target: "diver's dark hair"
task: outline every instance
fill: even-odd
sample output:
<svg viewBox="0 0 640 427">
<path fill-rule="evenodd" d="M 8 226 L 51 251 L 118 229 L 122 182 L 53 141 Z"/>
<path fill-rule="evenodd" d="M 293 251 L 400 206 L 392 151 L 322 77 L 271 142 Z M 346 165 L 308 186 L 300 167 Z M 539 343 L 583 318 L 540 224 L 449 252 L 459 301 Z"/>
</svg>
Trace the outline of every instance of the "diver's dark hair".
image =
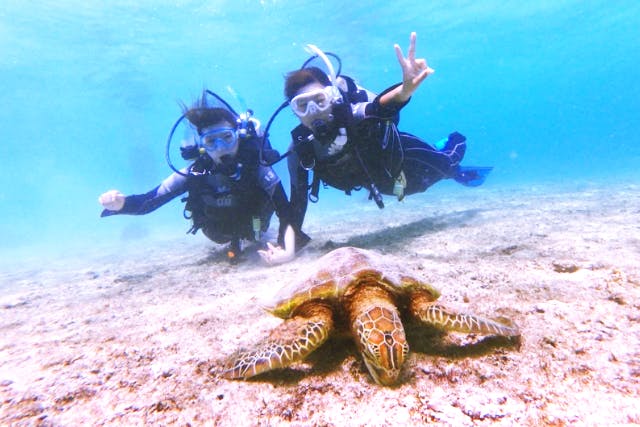
<svg viewBox="0 0 640 427">
<path fill-rule="evenodd" d="M 209 105 L 207 101 L 206 93 L 203 93 L 202 97 L 199 99 L 190 107 L 183 106 L 184 115 L 191 124 L 197 128 L 198 132 L 207 127 L 220 122 L 225 121 L 235 128 L 237 125 L 237 117 L 227 109 Z"/>
<path fill-rule="evenodd" d="M 286 99 L 290 101 L 302 87 L 312 83 L 320 83 L 325 86 L 330 86 L 331 82 L 328 76 L 320 69 L 316 67 L 310 67 L 292 71 L 285 76 L 285 85 L 284 94 Z"/>
</svg>

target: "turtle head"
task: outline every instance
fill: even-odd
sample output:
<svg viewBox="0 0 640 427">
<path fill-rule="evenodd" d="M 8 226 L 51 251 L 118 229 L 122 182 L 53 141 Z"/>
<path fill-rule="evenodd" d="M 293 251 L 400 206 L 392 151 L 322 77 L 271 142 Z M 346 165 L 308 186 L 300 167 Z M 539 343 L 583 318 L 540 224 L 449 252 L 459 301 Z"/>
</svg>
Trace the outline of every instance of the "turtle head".
<svg viewBox="0 0 640 427">
<path fill-rule="evenodd" d="M 355 325 L 358 338 L 358 346 L 368 370 L 377 384 L 388 386 L 395 383 L 398 379 L 403 364 L 409 351 L 409 348 L 401 321 L 397 310 L 379 307 L 375 307 L 360 315 L 356 320 Z"/>
<path fill-rule="evenodd" d="M 393 347 L 385 348 L 389 353 L 381 353 L 379 357 L 372 353 L 362 352 L 365 364 L 369 372 L 377 384 L 385 386 L 389 386 L 396 383 L 400 374 L 402 365 L 408 352 L 408 346 L 405 340 L 404 345 L 397 344 Z"/>
</svg>

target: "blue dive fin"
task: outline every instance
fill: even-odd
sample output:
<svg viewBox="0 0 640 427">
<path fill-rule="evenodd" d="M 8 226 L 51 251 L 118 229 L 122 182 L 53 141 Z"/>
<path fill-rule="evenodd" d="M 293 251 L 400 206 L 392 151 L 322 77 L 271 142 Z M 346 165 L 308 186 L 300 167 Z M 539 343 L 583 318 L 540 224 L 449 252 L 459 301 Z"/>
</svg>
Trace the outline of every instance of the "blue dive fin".
<svg viewBox="0 0 640 427">
<path fill-rule="evenodd" d="M 475 187 L 479 186 L 483 183 L 490 172 L 492 171 L 493 167 L 470 167 L 460 166 L 455 176 L 453 177 L 455 181 L 463 185 L 470 187 Z"/>
</svg>

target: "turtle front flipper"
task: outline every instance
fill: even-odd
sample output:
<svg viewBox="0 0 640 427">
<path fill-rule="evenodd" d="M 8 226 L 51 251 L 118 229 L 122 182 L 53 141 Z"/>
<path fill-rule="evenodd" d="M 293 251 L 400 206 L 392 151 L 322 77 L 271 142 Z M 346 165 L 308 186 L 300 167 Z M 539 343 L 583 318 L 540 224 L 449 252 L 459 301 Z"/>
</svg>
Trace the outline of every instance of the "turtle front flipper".
<svg viewBox="0 0 640 427">
<path fill-rule="evenodd" d="M 245 379 L 271 370 L 285 368 L 296 362 L 301 361 L 325 342 L 333 329 L 332 311 L 329 306 L 318 302 L 310 302 L 299 307 L 291 318 L 284 321 L 280 326 L 273 330 L 268 339 L 256 346 L 255 350 L 242 351 L 231 356 L 222 374 L 226 379 Z"/>
<path fill-rule="evenodd" d="M 485 335 L 516 336 L 520 335 L 518 328 L 511 324 L 501 322 L 469 314 L 457 313 L 443 306 L 433 303 L 428 296 L 414 295 L 411 301 L 410 306 L 411 314 L 424 323 L 446 331 L 460 332 L 465 333 L 475 333 Z"/>
</svg>

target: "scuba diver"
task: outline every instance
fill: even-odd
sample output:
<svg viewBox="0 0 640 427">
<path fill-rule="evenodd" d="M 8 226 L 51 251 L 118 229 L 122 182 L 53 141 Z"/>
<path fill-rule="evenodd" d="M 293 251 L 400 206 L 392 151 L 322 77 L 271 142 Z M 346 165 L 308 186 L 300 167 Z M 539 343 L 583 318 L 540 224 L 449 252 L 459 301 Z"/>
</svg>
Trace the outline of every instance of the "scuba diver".
<svg viewBox="0 0 640 427">
<path fill-rule="evenodd" d="M 141 215 L 149 213 L 187 191 L 184 217 L 192 220 L 192 226 L 188 233 L 194 234 L 199 230 L 212 241 L 221 244 L 228 243 L 227 255 L 230 262 L 236 262 L 242 251 L 241 240 L 259 241 L 262 233 L 267 231 L 274 209 L 279 219 L 278 247 L 267 242 L 267 249 L 258 253 L 270 264 L 285 262 L 294 257 L 296 245 L 300 249 L 310 238 L 290 224 L 290 206 L 279 178 L 271 167 L 260 164 L 263 137 L 258 134 L 259 123 L 252 115 L 251 110 L 239 115 L 221 98 L 207 89 L 191 108 L 183 107 L 183 114 L 174 125 L 168 138 L 166 152 L 167 162 L 174 172 L 159 185 L 147 193 L 126 196 L 117 190 L 107 191 L 99 197 L 99 203 L 105 208 L 102 217 L 120 214 Z M 180 148 L 183 159 L 191 162 L 188 166 L 179 170 L 174 167 L 170 158 L 170 145 L 176 128 L 186 117 L 190 140 Z"/>
<path fill-rule="evenodd" d="M 435 145 L 429 144 L 415 136 L 398 130 L 399 113 L 419 86 L 434 70 L 428 66 L 425 59 L 415 59 L 416 34 L 411 32 L 408 56 L 404 57 L 401 48 L 396 44 L 394 48 L 402 70 L 402 82 L 389 88 L 377 96 L 355 84 L 351 78 L 336 73 L 327 55 L 340 59 L 332 53 L 326 54 L 312 44 L 307 46 L 315 54 L 301 68 L 286 75 L 284 93 L 288 104 L 301 123 L 291 132 L 292 138 L 288 159 L 291 187 L 290 199 L 293 212 L 293 225 L 301 229 L 309 200 L 317 202 L 320 183 L 342 190 L 349 196 L 353 190 L 365 188 L 380 209 L 384 207 L 383 195 L 395 195 L 400 201 L 407 195 L 421 192 L 442 179 L 452 179 L 466 186 L 480 186 L 492 167 L 464 167 L 460 165 L 466 149 L 466 138 L 458 132 L 451 133 L 448 138 Z M 320 58 L 328 70 L 328 74 L 319 68 L 306 65 L 316 57 Z M 309 171 L 314 173 L 312 182 L 309 186 Z"/>
</svg>

